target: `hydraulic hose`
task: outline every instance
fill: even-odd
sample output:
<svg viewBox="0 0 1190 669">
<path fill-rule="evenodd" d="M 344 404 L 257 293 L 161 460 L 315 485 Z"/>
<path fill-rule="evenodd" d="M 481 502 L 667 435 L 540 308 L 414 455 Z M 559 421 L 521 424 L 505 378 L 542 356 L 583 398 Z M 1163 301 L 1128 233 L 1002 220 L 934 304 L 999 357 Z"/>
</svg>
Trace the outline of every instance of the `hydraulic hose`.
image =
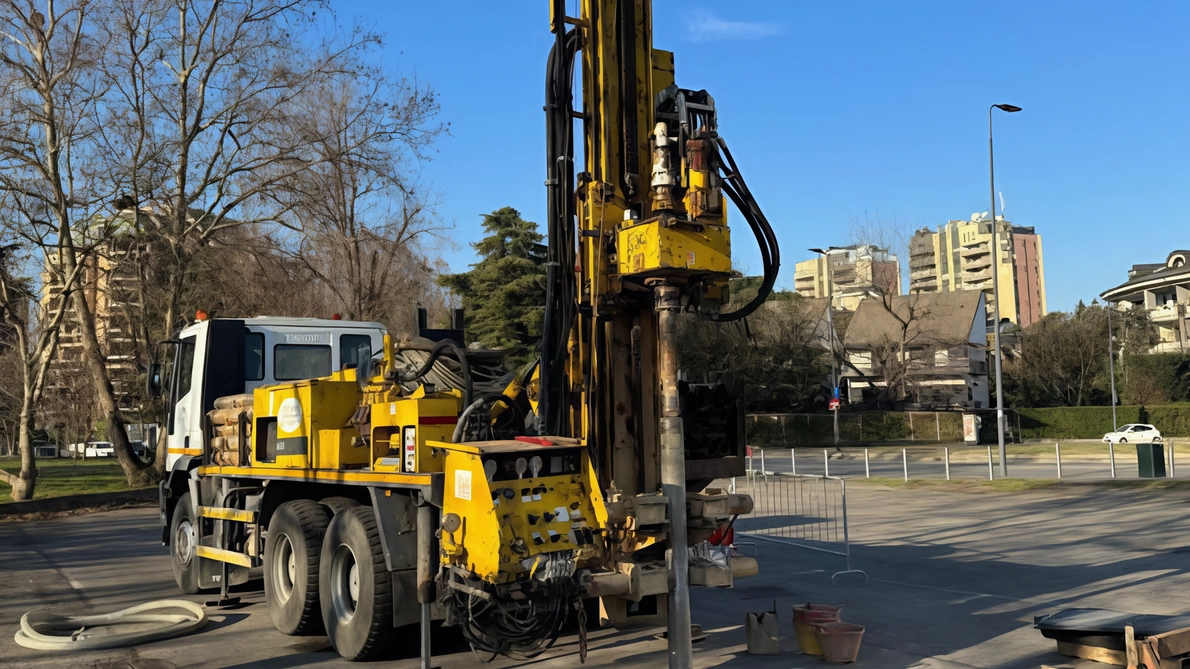
<svg viewBox="0 0 1190 669">
<path fill-rule="evenodd" d="M 80 616 L 68 616 L 42 611 L 29 612 L 23 615 L 14 639 L 17 644 L 30 649 L 63 651 L 83 651 L 124 647 L 179 636 L 199 629 L 207 623 L 206 613 L 200 605 L 186 600 L 160 600 L 138 605 L 108 614 Z M 116 625 L 139 625 L 158 624 L 155 628 L 115 634 L 93 634 L 92 628 Z M 182 609 L 187 614 L 149 612 Z"/>
<path fill-rule="evenodd" d="M 720 162 L 722 168 L 724 161 L 731 170 L 721 174 L 722 182 L 722 189 L 732 201 L 748 223 L 757 241 L 762 259 L 763 273 L 762 283 L 755 297 L 741 308 L 732 312 L 709 315 L 709 319 L 718 322 L 728 322 L 741 319 L 756 311 L 767 299 L 775 285 L 780 265 L 779 248 L 775 233 L 748 188 L 724 140 L 720 137 L 715 140 L 723 158 Z"/>
<path fill-rule="evenodd" d="M 464 406 L 468 406 L 472 403 L 473 385 L 470 367 L 465 350 L 451 339 L 444 339 L 436 344 L 431 350 L 428 357 L 419 370 L 399 375 L 398 380 L 402 382 L 406 382 L 423 377 L 431 371 L 436 360 L 445 352 L 449 350 L 457 359 L 461 367 L 463 378 Z"/>
</svg>

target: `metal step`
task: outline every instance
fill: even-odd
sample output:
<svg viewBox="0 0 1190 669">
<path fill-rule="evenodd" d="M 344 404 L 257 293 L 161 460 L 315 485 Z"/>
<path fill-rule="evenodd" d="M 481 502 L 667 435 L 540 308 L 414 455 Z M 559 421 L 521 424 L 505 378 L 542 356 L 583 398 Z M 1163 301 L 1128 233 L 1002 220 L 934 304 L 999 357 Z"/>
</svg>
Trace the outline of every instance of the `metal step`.
<svg viewBox="0 0 1190 669">
<path fill-rule="evenodd" d="M 257 567 L 261 565 L 260 558 L 247 555 L 229 550 L 205 546 L 197 546 L 195 549 L 196 556 L 203 558 L 237 565 L 242 567 L 249 568 Z"/>
<path fill-rule="evenodd" d="M 257 515 L 257 511 L 248 511 L 231 508 L 198 506 L 198 514 L 200 517 L 239 522 L 250 523 L 256 522 Z"/>
</svg>

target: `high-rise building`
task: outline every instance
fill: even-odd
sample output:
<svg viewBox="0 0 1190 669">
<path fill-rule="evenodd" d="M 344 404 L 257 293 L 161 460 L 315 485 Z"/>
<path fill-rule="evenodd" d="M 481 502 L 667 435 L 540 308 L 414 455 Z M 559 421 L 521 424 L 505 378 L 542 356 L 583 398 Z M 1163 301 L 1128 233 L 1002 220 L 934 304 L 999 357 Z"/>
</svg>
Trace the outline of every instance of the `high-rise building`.
<svg viewBox="0 0 1190 669">
<path fill-rule="evenodd" d="M 1044 273 L 1041 236 L 1031 227 L 1014 226 L 1002 217 L 997 217 L 998 249 L 991 248 L 991 222 L 985 215 L 973 214 L 970 220 L 951 220 L 934 231 L 924 227 L 910 239 L 910 292 L 949 292 L 963 290 L 979 290 L 985 293 L 988 318 L 992 318 L 995 301 L 992 279 L 992 262 L 998 263 L 999 294 L 1003 297 L 999 316 L 1023 328 L 1040 319 L 1046 312 Z"/>
<path fill-rule="evenodd" d="M 83 291 L 93 316 L 97 338 L 104 355 L 104 361 L 118 402 L 124 411 L 135 411 L 137 407 L 139 369 L 133 332 L 132 316 L 140 309 L 136 255 L 143 250 L 135 237 L 129 233 L 129 226 L 116 219 L 117 232 L 93 247 L 92 252 L 80 259 L 83 266 L 75 290 Z M 75 383 L 86 383 L 82 360 L 82 335 L 71 305 L 67 303 L 67 314 L 61 326 L 58 348 L 59 352 L 47 390 L 52 393 Z M 60 272 L 51 267 L 43 269 L 41 305 L 44 314 L 57 310 L 63 298 Z M 50 256 L 49 262 L 56 265 L 56 259 Z"/>
<path fill-rule="evenodd" d="M 854 311 L 864 297 L 874 293 L 897 295 L 902 294 L 899 262 L 896 256 L 888 253 L 887 249 L 882 249 L 872 245 L 854 245 L 845 247 L 830 247 L 825 254 L 809 260 L 798 262 L 795 267 L 795 292 L 809 298 L 824 298 L 832 294 L 833 308 Z"/>
</svg>

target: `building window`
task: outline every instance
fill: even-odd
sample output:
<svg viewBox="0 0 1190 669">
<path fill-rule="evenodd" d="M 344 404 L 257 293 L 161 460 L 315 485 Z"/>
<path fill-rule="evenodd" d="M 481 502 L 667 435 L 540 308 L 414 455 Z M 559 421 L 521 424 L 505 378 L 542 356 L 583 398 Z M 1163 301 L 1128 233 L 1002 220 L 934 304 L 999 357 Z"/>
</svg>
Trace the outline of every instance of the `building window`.
<svg viewBox="0 0 1190 669">
<path fill-rule="evenodd" d="M 855 367 L 871 368 L 872 364 L 872 355 L 870 351 L 856 351 L 848 354 L 848 359 Z"/>
<path fill-rule="evenodd" d="M 943 349 L 935 352 L 934 357 L 934 362 L 935 366 L 946 366 L 949 361 L 949 354 L 948 350 Z"/>
</svg>

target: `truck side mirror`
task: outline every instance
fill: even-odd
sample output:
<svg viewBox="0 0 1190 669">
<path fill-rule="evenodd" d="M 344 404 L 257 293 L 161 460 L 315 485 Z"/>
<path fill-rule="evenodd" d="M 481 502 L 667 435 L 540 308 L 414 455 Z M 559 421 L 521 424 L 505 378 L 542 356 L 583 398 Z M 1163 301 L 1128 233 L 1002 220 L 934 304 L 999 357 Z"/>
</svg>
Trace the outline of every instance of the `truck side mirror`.
<svg viewBox="0 0 1190 669">
<path fill-rule="evenodd" d="M 160 363 L 150 363 L 148 367 L 146 382 L 146 393 L 148 397 L 155 398 L 160 397 L 162 393 L 162 369 Z"/>
</svg>

